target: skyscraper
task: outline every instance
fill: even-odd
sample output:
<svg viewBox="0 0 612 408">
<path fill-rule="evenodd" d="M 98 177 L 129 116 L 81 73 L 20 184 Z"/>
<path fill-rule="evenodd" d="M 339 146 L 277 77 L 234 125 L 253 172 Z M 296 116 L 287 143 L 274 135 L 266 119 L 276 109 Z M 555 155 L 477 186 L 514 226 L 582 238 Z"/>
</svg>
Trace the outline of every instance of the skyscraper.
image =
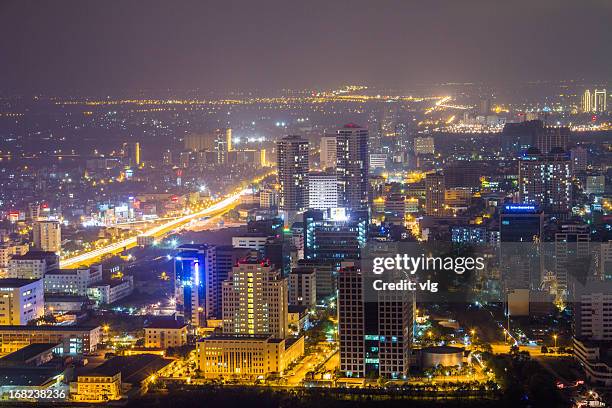
<svg viewBox="0 0 612 408">
<path fill-rule="evenodd" d="M 286 213 L 285 220 L 289 221 L 295 213 L 303 211 L 307 208 L 308 202 L 308 192 L 307 175 L 309 168 L 309 142 L 298 136 L 288 136 L 277 142 L 277 154 L 278 176 L 280 187 L 280 209 Z"/>
<path fill-rule="evenodd" d="M 367 208 L 368 198 L 369 155 L 368 136 L 368 130 L 352 123 L 346 125 L 337 131 L 337 168 L 340 205 L 350 210 L 361 210 Z"/>
<path fill-rule="evenodd" d="M 334 135 L 326 135 L 321 138 L 320 145 L 320 166 L 323 171 L 329 168 L 335 168 L 336 166 L 337 157 L 336 136 Z"/>
<path fill-rule="evenodd" d="M 606 89 L 600 89 L 602 90 L 595 89 L 593 95 L 593 111 L 597 113 L 603 113 L 607 111 L 607 93 Z"/>
<path fill-rule="evenodd" d="M 592 106 L 593 99 L 592 101 L 592 95 L 589 89 L 586 89 L 582 97 L 582 110 L 584 113 L 588 113 L 592 111 L 593 107 Z"/>
<path fill-rule="evenodd" d="M 570 129 L 567 127 L 557 127 L 543 126 L 535 133 L 532 146 L 536 147 L 541 152 L 546 154 L 550 152 L 554 149 L 558 149 L 567 150 L 567 147 L 569 139 Z"/>
<path fill-rule="evenodd" d="M 568 154 L 560 150 L 554 150 L 548 154 L 543 154 L 536 148 L 532 147 L 521 158 L 519 162 L 519 194 L 521 202 L 535 204 L 547 213 L 567 213 L 571 206 L 571 162 Z"/>
<path fill-rule="evenodd" d="M 33 239 L 34 247 L 39 250 L 59 253 L 61 250 L 61 225 L 59 221 L 49 220 L 45 220 L 43 221 L 36 221 L 33 226 Z"/>
<path fill-rule="evenodd" d="M 445 185 L 444 174 L 440 173 L 431 173 L 426 175 L 425 181 L 426 195 L 426 214 L 432 216 L 440 216 L 444 215 Z"/>
<path fill-rule="evenodd" d="M 279 269 L 277 269 L 266 260 L 250 257 L 238 262 L 233 268 L 228 278 L 223 284 L 223 334 L 233 335 L 270 336 L 281 339 L 286 338 L 288 331 L 288 286 L 287 279 L 282 277 Z"/>
<path fill-rule="evenodd" d="M 309 197 L 308 208 L 325 210 L 326 209 L 338 207 L 338 185 L 336 172 L 310 172 L 308 175 L 308 189 Z"/>
<path fill-rule="evenodd" d="M 190 323 L 193 327 L 200 327 L 205 326 L 208 314 L 206 309 L 207 303 L 207 281 L 211 276 L 215 274 L 216 264 L 216 254 L 215 247 L 203 244 L 187 244 L 179 247 L 177 255 L 175 257 L 174 269 L 175 293 L 177 314 L 182 315 L 186 322 Z"/>
</svg>

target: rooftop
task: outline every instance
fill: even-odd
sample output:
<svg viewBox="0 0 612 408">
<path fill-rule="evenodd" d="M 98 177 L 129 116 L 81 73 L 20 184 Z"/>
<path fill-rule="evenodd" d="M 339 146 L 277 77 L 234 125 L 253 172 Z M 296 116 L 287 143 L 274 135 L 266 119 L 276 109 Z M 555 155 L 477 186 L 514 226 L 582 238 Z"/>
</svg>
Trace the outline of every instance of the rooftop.
<svg viewBox="0 0 612 408">
<path fill-rule="evenodd" d="M 16 255 L 11 258 L 11 260 L 39 260 L 46 259 L 50 257 L 58 257 L 54 252 L 46 251 L 30 251 L 23 255 Z"/>
<path fill-rule="evenodd" d="M 175 319 L 153 319 L 152 321 L 145 325 L 145 328 L 171 329 L 180 329 L 187 326 L 184 322 L 181 322 Z"/>
<path fill-rule="evenodd" d="M 154 374 L 174 361 L 160 356 L 152 354 L 140 354 L 131 356 L 120 356 L 114 357 L 106 362 L 90 371 L 85 371 L 79 374 L 79 376 L 113 376 L 120 372 L 122 382 L 134 384 L 139 383 L 148 377 Z"/>
<path fill-rule="evenodd" d="M 0 358 L 0 366 L 11 365 L 17 363 L 26 363 L 33 358 L 43 353 L 51 351 L 60 345 L 56 343 L 32 343 L 25 347 Z"/>
<path fill-rule="evenodd" d="M 9 278 L 7 279 L 0 279 L 0 288 L 17 288 L 22 287 L 40 280 L 28 279 Z"/>
<path fill-rule="evenodd" d="M 19 386 L 23 387 L 42 386 L 53 382 L 55 377 L 63 373 L 61 369 L 42 367 L 29 367 L 25 368 L 15 367 L 16 368 L 8 367 L 0 369 L 0 383 L 4 386 Z"/>
</svg>

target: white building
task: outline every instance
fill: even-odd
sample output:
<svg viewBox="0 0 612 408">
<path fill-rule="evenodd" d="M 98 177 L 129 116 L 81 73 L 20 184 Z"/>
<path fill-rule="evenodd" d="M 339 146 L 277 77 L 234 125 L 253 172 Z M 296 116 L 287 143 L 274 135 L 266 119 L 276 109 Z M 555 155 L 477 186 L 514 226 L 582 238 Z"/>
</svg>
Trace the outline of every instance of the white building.
<svg viewBox="0 0 612 408">
<path fill-rule="evenodd" d="M 330 136 L 322 136 L 320 144 L 320 167 L 324 170 L 330 168 L 336 168 L 337 158 L 336 135 Z"/>
<path fill-rule="evenodd" d="M 59 269 L 47 272 L 44 277 L 44 287 L 45 293 L 54 294 L 60 294 L 86 296 L 88 286 L 102 280 L 102 265 L 94 265 L 89 268 L 77 269 Z"/>
<path fill-rule="evenodd" d="M 57 253 L 61 252 L 61 225 L 59 221 L 51 220 L 36 221 L 33 226 L 33 239 L 34 247 L 39 250 Z"/>
<path fill-rule="evenodd" d="M 25 325 L 30 321 L 44 316 L 44 296 L 42 280 L 18 279 L 12 279 L 0 279 L 0 325 Z"/>
<path fill-rule="evenodd" d="M 314 268 L 294 268 L 289 275 L 289 304 L 294 305 L 300 305 L 309 307 L 314 307 L 316 304 L 316 274 Z"/>
<path fill-rule="evenodd" d="M 23 255 L 18 255 L 14 256 L 9 260 L 8 273 L 8 278 L 27 279 L 41 279 L 48 271 L 56 269 L 59 267 L 59 258 L 54 252 L 40 251 L 30 251 Z"/>
<path fill-rule="evenodd" d="M 385 169 L 388 156 L 384 153 L 370 153 L 370 169 L 373 170 L 379 168 Z"/>
<path fill-rule="evenodd" d="M 259 250 L 264 249 L 268 238 L 268 236 L 259 234 L 254 234 L 252 235 L 248 235 L 242 236 L 232 237 L 232 246 L 235 248 L 244 248 L 248 249 Z"/>
<path fill-rule="evenodd" d="M 309 202 L 308 207 L 312 209 L 321 209 L 338 208 L 338 183 L 336 173 L 318 172 L 312 172 L 308 174 L 309 196 Z"/>
<path fill-rule="evenodd" d="M 586 179 L 586 194 L 603 195 L 605 192 L 605 175 L 589 175 Z"/>
<path fill-rule="evenodd" d="M 25 255 L 28 251 L 28 245 L 24 244 L 20 245 L 2 244 L 0 247 L 0 278 L 4 278 L 8 277 L 8 270 L 9 262 L 12 257 L 16 255 Z"/>
<path fill-rule="evenodd" d="M 134 285 L 132 276 L 125 276 L 121 279 L 112 279 L 106 282 L 97 283 L 89 286 L 87 290 L 87 296 L 91 299 L 95 301 L 97 305 L 104 304 L 112 304 L 130 295 L 133 291 Z"/>
</svg>

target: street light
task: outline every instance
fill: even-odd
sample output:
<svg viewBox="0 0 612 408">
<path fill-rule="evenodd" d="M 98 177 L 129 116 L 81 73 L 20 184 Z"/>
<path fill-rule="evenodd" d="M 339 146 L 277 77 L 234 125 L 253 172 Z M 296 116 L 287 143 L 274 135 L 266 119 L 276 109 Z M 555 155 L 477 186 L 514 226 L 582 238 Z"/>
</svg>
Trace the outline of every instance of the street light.
<svg viewBox="0 0 612 408">
<path fill-rule="evenodd" d="M 556 350 L 557 347 L 557 340 L 558 336 L 559 335 L 555 334 L 553 336 L 554 342 L 554 346 Z"/>
</svg>

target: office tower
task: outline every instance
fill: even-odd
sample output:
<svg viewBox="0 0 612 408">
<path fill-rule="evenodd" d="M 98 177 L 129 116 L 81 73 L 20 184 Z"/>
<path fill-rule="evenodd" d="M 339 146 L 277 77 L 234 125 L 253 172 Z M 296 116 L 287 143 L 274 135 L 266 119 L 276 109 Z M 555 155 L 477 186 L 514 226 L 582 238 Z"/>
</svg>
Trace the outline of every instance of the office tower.
<svg viewBox="0 0 612 408">
<path fill-rule="evenodd" d="M 139 142 L 130 142 L 123 144 L 123 151 L 126 162 L 125 164 L 131 167 L 135 166 L 139 166 L 141 162 L 141 155 L 140 146 Z"/>
<path fill-rule="evenodd" d="M 44 300 L 43 281 L 40 279 L 33 280 L 29 279 L 0 279 L 0 326 L 13 325 L 26 325 L 29 321 L 40 318 L 44 315 Z"/>
<path fill-rule="evenodd" d="M 434 137 L 415 137 L 414 140 L 414 153 L 417 155 L 434 154 L 435 150 Z"/>
<path fill-rule="evenodd" d="M 426 214 L 432 216 L 444 216 L 445 184 L 444 173 L 428 173 L 425 178 L 426 198 Z"/>
<path fill-rule="evenodd" d="M 334 172 L 310 172 L 308 175 L 308 194 L 309 192 L 308 208 L 325 210 L 331 208 L 337 208 L 339 199 L 338 194 L 338 189 L 337 174 Z"/>
<path fill-rule="evenodd" d="M 593 109 L 593 100 L 592 95 L 590 90 L 586 89 L 583 94 L 582 99 L 582 111 L 585 113 L 590 113 Z"/>
<path fill-rule="evenodd" d="M 607 93 L 606 89 L 599 90 L 595 88 L 593 96 L 593 112 L 598 113 L 603 113 L 607 112 Z"/>
<path fill-rule="evenodd" d="M 321 138 L 320 145 L 320 166 L 323 171 L 329 168 L 336 168 L 337 157 L 336 136 L 334 135 L 326 135 Z"/>
<path fill-rule="evenodd" d="M 410 350 L 412 339 L 412 329 L 414 318 L 414 302 L 406 292 L 379 294 L 378 299 L 366 299 L 364 291 L 366 277 L 356 265 L 344 264 L 338 275 L 338 326 L 340 349 L 340 370 L 348 377 L 380 377 L 392 379 L 406 379 L 410 363 Z"/>
<path fill-rule="evenodd" d="M 586 188 L 585 190 L 587 194 L 599 195 L 603 195 L 605 192 L 605 175 L 591 175 L 587 176 L 586 181 Z"/>
<path fill-rule="evenodd" d="M 305 306 L 309 308 L 316 306 L 316 273 L 314 268 L 297 267 L 293 269 L 289 275 L 289 304 Z"/>
<path fill-rule="evenodd" d="M 227 280 L 233 267 L 239 259 L 241 259 L 248 255 L 249 250 L 235 248 L 230 245 L 220 245 L 215 247 L 215 253 L 216 267 L 211 270 L 206 279 L 206 314 L 208 319 L 222 319 L 222 304 L 223 282 Z"/>
<path fill-rule="evenodd" d="M 585 282 L 590 271 L 591 246 L 590 229 L 588 225 L 578 222 L 564 222 L 561 226 L 559 231 L 555 233 L 555 255 L 554 270 L 557 282 L 557 290 L 560 295 L 566 295 L 574 290 L 576 284 L 580 285 Z"/>
<path fill-rule="evenodd" d="M 288 136 L 277 142 L 277 155 L 278 177 L 280 188 L 280 209 L 285 212 L 285 219 L 287 223 L 294 217 L 295 213 L 300 212 L 305 210 L 308 204 L 308 192 L 307 175 L 309 168 L 309 142 L 298 136 Z"/>
<path fill-rule="evenodd" d="M 519 162 L 519 191 L 520 201 L 524 203 L 535 204 L 546 213 L 561 214 L 569 212 L 571 205 L 571 162 L 567 153 L 560 151 L 543 154 L 537 149 L 532 147 L 521 158 Z"/>
<path fill-rule="evenodd" d="M 543 126 L 535 134 L 534 140 L 532 146 L 536 147 L 541 153 L 547 154 L 554 150 L 560 150 L 566 151 L 569 139 L 570 129 L 567 127 L 557 127 Z"/>
<path fill-rule="evenodd" d="M 232 128 L 219 128 L 206 133 L 196 133 L 187 135 L 184 140 L 184 149 L 193 152 L 206 151 L 215 153 L 217 163 L 222 164 L 227 163 L 228 157 L 228 152 L 233 151 L 232 134 Z"/>
<path fill-rule="evenodd" d="M 544 213 L 533 204 L 505 204 L 500 213 L 500 268 L 505 289 L 509 290 L 516 289 L 538 289 L 542 280 L 543 264 L 543 257 L 541 253 L 541 246 L 544 222 Z"/>
<path fill-rule="evenodd" d="M 288 298 L 288 287 L 287 280 L 281 276 L 280 271 L 265 260 L 254 257 L 249 257 L 238 262 L 233 268 L 228 278 L 223 284 L 222 306 L 223 312 L 223 333 L 229 335 L 270 336 L 281 339 L 286 338 L 288 331 L 288 316 L 287 312 Z"/>
<path fill-rule="evenodd" d="M 36 221 L 33 226 L 33 239 L 34 247 L 38 250 L 59 253 L 61 250 L 61 225 L 59 221 L 44 220 L 46 221 Z"/>
<path fill-rule="evenodd" d="M 574 176 L 578 174 L 587 170 L 588 162 L 588 153 L 587 149 L 582 146 L 576 146 L 570 150 L 570 154 L 572 165 L 572 173 Z"/>
<path fill-rule="evenodd" d="M 178 252 L 175 257 L 174 270 L 175 293 L 177 314 L 183 317 L 186 322 L 195 327 L 203 327 L 206 323 L 206 319 L 209 315 L 206 309 L 207 297 L 207 289 L 208 279 L 216 273 L 216 268 L 217 264 L 215 247 L 203 244 L 186 244 L 177 248 Z"/>
<path fill-rule="evenodd" d="M 354 266 L 348 266 L 340 269 L 338 276 L 338 298 L 337 303 L 339 320 L 338 321 L 338 330 L 340 349 L 340 370 L 348 377 L 365 377 L 365 323 L 363 293 L 363 276 L 361 270 Z"/>
<path fill-rule="evenodd" d="M 348 219 L 344 219 L 336 220 L 325 217 L 325 212 L 318 210 L 310 210 L 304 213 L 304 255 L 306 260 L 332 261 L 339 267 L 340 262 L 347 259 L 359 259 L 361 248 L 365 245 L 367 229 L 367 214 L 363 212 L 352 213 Z"/>
<path fill-rule="evenodd" d="M 368 130 L 352 123 L 346 125 L 337 131 L 337 166 L 340 206 L 352 210 L 360 210 L 367 209 L 368 199 L 369 155 Z"/>
</svg>

